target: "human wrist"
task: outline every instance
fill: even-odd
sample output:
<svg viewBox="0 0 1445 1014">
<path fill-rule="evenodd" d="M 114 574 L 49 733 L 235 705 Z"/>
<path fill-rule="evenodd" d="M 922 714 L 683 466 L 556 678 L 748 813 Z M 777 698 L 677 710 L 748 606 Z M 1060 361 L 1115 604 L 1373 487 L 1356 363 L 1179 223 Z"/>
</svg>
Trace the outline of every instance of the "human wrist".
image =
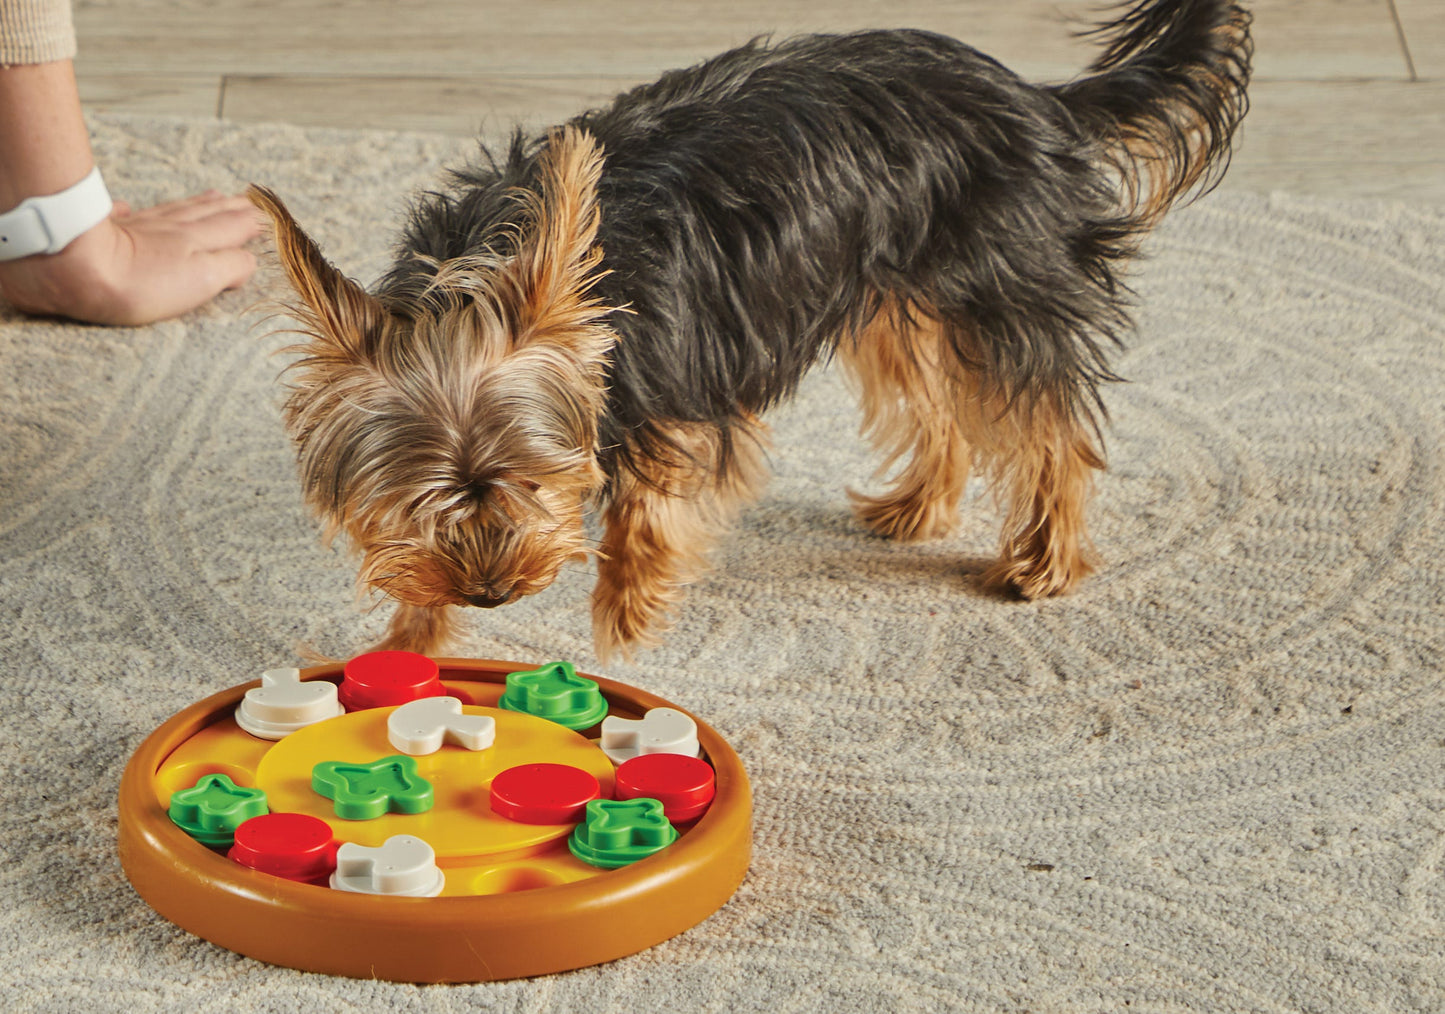
<svg viewBox="0 0 1445 1014">
<path fill-rule="evenodd" d="M 28 198 L 9 211 L 0 211 L 0 263 L 40 254 L 51 255 L 59 253 L 79 237 L 110 217 L 113 203 L 97 167 L 77 184 L 55 194 Z"/>
</svg>

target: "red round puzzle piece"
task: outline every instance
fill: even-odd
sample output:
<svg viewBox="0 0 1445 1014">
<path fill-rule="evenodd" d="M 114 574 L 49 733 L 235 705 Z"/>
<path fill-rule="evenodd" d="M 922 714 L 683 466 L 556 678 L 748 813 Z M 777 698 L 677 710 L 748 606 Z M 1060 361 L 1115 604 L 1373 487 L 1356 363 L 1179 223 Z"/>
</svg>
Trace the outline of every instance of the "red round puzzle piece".
<svg viewBox="0 0 1445 1014">
<path fill-rule="evenodd" d="M 344 677 L 338 692 L 340 702 L 348 712 L 399 705 L 423 698 L 443 696 L 445 692 L 440 680 L 438 664 L 427 656 L 405 651 L 378 651 L 357 656 L 345 664 Z"/>
<path fill-rule="evenodd" d="M 673 823 L 688 822 L 705 812 L 716 794 L 716 780 L 713 768 L 703 759 L 679 754 L 658 753 L 640 755 L 624 762 L 616 770 L 616 794 L 617 799 L 651 798 L 661 800 L 666 817 Z"/>
<path fill-rule="evenodd" d="M 498 815 L 520 823 L 533 824 L 556 824 L 577 823 L 583 819 L 587 802 L 600 797 L 600 784 L 592 774 L 573 766 L 551 763 L 537 763 L 512 767 L 498 774 L 491 784 L 491 807 Z"/>
<path fill-rule="evenodd" d="M 295 813 L 272 813 L 247 820 L 236 829 L 234 843 L 228 854 L 229 858 L 246 867 L 288 879 L 304 882 L 319 882 L 329 877 L 336 865 L 337 844 L 328 823 L 313 816 Z"/>
</svg>

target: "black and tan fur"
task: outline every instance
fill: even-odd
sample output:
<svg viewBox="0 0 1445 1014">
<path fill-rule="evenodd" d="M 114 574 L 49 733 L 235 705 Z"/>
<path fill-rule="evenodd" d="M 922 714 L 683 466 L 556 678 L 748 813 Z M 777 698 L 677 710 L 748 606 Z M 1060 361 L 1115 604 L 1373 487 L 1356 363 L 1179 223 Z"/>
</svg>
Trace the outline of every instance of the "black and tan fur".
<svg viewBox="0 0 1445 1014">
<path fill-rule="evenodd" d="M 959 41 L 920 31 L 880 31 L 754 43 L 647 84 L 538 137 L 515 136 L 506 152 L 487 154 L 417 203 L 392 269 L 369 294 L 329 265 L 271 192 L 254 187 L 253 199 L 271 214 L 303 334 L 286 408 L 309 504 L 363 553 L 362 580 L 401 601 L 385 645 L 435 653 L 452 634 L 452 606 L 495 606 L 547 587 L 564 563 L 595 551 L 594 635 L 601 655 L 649 643 L 665 628 L 686 584 L 705 570 L 708 549 L 764 484 L 765 411 L 793 393 L 807 369 L 837 355 L 860 389 L 866 430 L 894 475 L 887 493 L 853 499 L 861 521 L 885 537 L 922 540 L 950 533 L 969 472 L 987 475 L 1006 508 L 998 560 L 986 577 L 1029 598 L 1066 592 L 1094 567 L 1084 517 L 1094 476 L 1103 468 L 1101 387 L 1114 378 L 1106 358 L 1130 320 L 1121 271 L 1167 208 L 1218 180 L 1245 107 L 1251 53 L 1248 13 L 1226 0 L 1135 2 L 1097 32 L 1106 48 L 1089 75 L 1062 86 L 1033 86 Z M 584 539 L 584 511 L 600 508 L 607 529 L 599 547 Z"/>
</svg>

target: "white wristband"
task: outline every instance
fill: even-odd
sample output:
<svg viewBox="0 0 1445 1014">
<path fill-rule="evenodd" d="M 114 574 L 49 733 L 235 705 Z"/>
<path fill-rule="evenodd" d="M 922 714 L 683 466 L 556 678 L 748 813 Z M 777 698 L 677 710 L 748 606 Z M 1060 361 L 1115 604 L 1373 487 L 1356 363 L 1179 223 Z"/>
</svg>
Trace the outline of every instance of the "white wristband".
<svg viewBox="0 0 1445 1014">
<path fill-rule="evenodd" d="M 113 204 L 97 166 L 79 183 L 61 192 L 48 196 L 27 198 L 12 210 L 0 215 L 0 261 L 13 260 L 37 254 L 55 254 L 110 215 Z"/>
</svg>

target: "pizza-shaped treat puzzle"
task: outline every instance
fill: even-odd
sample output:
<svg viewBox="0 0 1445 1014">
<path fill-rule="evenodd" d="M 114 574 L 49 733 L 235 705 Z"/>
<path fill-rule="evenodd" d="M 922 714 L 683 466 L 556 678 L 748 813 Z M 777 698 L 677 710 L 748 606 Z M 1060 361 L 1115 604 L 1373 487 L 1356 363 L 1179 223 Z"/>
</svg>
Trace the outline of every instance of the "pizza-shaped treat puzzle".
<svg viewBox="0 0 1445 1014">
<path fill-rule="evenodd" d="M 135 752 L 121 780 L 119 841 L 122 866 L 138 893 L 161 915 L 192 933 L 259 960 L 324 973 L 415 982 L 475 981 L 539 975 L 608 961 L 658 944 L 703 920 L 730 899 L 747 871 L 751 842 L 751 788 L 737 755 L 715 731 L 686 711 L 636 688 L 579 673 L 566 661 L 537 666 L 383 651 L 312 669 L 278 669 L 184 709 L 157 729 Z"/>
</svg>

